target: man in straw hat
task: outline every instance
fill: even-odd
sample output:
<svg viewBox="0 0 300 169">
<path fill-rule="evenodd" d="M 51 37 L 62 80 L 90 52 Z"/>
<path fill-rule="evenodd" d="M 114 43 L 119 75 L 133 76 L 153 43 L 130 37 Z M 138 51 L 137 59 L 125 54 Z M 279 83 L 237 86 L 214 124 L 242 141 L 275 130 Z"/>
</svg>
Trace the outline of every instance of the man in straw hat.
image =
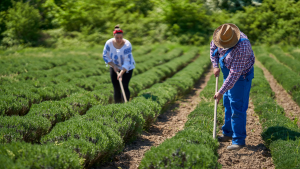
<svg viewBox="0 0 300 169">
<path fill-rule="evenodd" d="M 213 97 L 219 101 L 223 96 L 223 102 L 225 109 L 225 122 L 222 128 L 223 132 L 223 136 L 217 138 L 221 142 L 226 142 L 232 140 L 232 145 L 227 147 L 228 150 L 238 150 L 245 146 L 246 130 L 246 119 L 249 100 L 249 96 L 252 80 L 254 76 L 254 69 L 253 67 L 255 59 L 250 42 L 245 34 L 241 32 L 236 25 L 227 23 L 220 26 L 214 31 L 213 39 L 210 45 L 210 57 L 213 64 L 215 77 L 219 76 L 220 70 L 218 65 L 220 62 L 220 67 L 222 71 L 224 79 L 223 84 L 219 91 Z"/>
</svg>

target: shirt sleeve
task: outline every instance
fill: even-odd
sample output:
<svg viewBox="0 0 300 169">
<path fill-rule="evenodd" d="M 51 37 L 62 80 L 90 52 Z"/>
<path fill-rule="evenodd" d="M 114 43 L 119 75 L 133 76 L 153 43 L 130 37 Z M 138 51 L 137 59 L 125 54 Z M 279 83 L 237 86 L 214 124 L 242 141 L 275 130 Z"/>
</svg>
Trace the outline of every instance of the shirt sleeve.
<svg viewBox="0 0 300 169">
<path fill-rule="evenodd" d="M 219 66 L 218 67 L 219 62 L 219 58 L 217 57 L 219 57 L 217 53 L 214 57 L 213 55 L 214 51 L 218 48 L 217 47 L 213 42 L 214 41 L 211 41 L 210 46 L 210 58 L 214 68 L 218 68 Z"/>
<path fill-rule="evenodd" d="M 122 68 L 125 68 L 128 72 L 130 68 L 133 63 L 132 53 L 132 49 L 131 44 L 125 49 L 124 50 L 124 55 L 121 57 L 124 57 L 124 62 L 122 66 Z"/>
<path fill-rule="evenodd" d="M 106 64 L 113 61 L 112 60 L 109 56 L 110 52 L 110 50 L 111 50 L 107 41 L 106 43 L 103 50 L 103 60 L 104 60 Z"/>
<path fill-rule="evenodd" d="M 219 91 L 219 93 L 223 94 L 227 91 L 231 89 L 240 77 L 246 65 L 247 61 L 247 57 L 244 56 L 245 52 L 241 52 L 247 49 L 243 48 L 242 46 L 241 49 L 237 52 L 235 54 L 233 53 L 235 55 L 233 60 L 231 66 L 229 74 Z"/>
</svg>

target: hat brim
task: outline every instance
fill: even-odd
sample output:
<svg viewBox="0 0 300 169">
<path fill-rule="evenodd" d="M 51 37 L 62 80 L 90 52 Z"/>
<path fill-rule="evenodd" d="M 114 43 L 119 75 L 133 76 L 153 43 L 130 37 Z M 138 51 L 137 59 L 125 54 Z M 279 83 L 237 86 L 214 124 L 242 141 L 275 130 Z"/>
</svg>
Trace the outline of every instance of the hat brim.
<svg viewBox="0 0 300 169">
<path fill-rule="evenodd" d="M 236 45 L 238 42 L 240 38 L 240 31 L 238 27 L 236 25 L 228 23 L 228 25 L 230 25 L 233 30 L 234 34 L 231 40 L 227 42 L 224 42 L 220 40 L 220 31 L 223 25 L 219 26 L 214 32 L 213 37 L 213 41 L 216 46 L 220 48 L 230 48 Z"/>
</svg>

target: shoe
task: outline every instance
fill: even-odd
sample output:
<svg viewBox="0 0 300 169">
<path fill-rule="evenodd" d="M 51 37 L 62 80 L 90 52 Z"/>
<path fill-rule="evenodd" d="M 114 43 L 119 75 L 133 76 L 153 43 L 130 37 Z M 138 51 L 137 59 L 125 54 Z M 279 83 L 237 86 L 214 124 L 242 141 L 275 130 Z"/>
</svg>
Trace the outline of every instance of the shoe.
<svg viewBox="0 0 300 169">
<path fill-rule="evenodd" d="M 223 136 L 219 136 L 218 139 L 219 142 L 228 142 L 233 139 L 232 138 L 232 137 L 227 136 L 225 135 L 221 135 Z"/>
<path fill-rule="evenodd" d="M 234 144 L 232 145 L 227 147 L 227 150 L 231 150 L 229 151 L 234 150 L 238 150 L 246 146 L 244 145 L 240 145 Z"/>
</svg>

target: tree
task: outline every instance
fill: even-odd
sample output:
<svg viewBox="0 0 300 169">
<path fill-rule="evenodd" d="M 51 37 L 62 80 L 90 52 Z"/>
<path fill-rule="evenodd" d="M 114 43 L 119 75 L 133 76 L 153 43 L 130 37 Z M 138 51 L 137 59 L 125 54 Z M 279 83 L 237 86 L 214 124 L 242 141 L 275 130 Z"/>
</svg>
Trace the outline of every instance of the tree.
<svg viewBox="0 0 300 169">
<path fill-rule="evenodd" d="M 40 31 L 39 29 L 40 25 L 41 17 L 38 10 L 33 7 L 28 4 L 30 3 L 17 2 L 13 2 L 13 7 L 8 9 L 6 13 L 5 12 L 5 17 L 3 21 L 4 22 L 6 26 L 6 30 L 2 33 L 3 38 L 2 43 L 3 45 L 8 46 L 18 45 L 22 44 L 37 45 L 37 42 L 40 36 Z"/>
</svg>

